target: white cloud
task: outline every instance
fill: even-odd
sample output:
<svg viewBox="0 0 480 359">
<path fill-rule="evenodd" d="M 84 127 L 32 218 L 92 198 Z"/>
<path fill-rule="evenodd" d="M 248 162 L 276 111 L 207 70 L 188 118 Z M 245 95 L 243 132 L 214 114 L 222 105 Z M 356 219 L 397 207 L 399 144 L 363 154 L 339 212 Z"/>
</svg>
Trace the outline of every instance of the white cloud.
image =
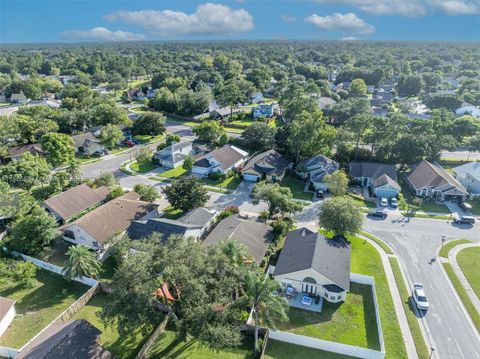
<svg viewBox="0 0 480 359">
<path fill-rule="evenodd" d="M 358 40 L 358 38 L 351 36 L 345 36 L 347 37 L 343 37 L 339 40 L 346 41 L 354 41 Z"/>
<path fill-rule="evenodd" d="M 296 22 L 297 20 L 297 18 L 293 16 L 289 15 L 281 15 L 281 17 L 282 21 L 287 22 Z"/>
<path fill-rule="evenodd" d="M 348 13 L 344 14 L 338 13 L 333 13 L 335 14 L 324 16 L 320 16 L 316 14 L 313 14 L 305 18 L 305 21 L 312 24 L 321 30 L 336 32 L 341 32 L 347 34 L 372 34 L 375 30 L 373 26 L 368 24 L 363 20 L 353 13 Z"/>
<path fill-rule="evenodd" d="M 408 17 L 414 17 L 423 16 L 429 13 L 435 12 L 444 13 L 449 15 L 476 14 L 480 13 L 480 0 L 315 0 L 319 3 L 352 6 L 356 7 L 367 13 L 378 15 L 400 15 Z"/>
<path fill-rule="evenodd" d="M 71 30 L 61 33 L 62 36 L 69 39 L 82 40 L 89 40 L 112 41 L 137 41 L 145 39 L 145 35 L 122 31 L 112 31 L 106 28 L 102 27 L 96 27 L 89 30 Z"/>
<path fill-rule="evenodd" d="M 252 16 L 244 9 L 235 10 L 226 5 L 210 3 L 206 3 L 198 6 L 195 13 L 189 14 L 182 12 L 170 10 L 159 11 L 155 10 L 127 11 L 118 11 L 105 15 L 103 18 L 109 21 L 121 21 L 131 25 L 137 25 L 152 33 L 164 36 L 173 35 L 195 34 L 212 35 L 219 35 L 239 33 L 250 30 L 254 27 Z"/>
</svg>

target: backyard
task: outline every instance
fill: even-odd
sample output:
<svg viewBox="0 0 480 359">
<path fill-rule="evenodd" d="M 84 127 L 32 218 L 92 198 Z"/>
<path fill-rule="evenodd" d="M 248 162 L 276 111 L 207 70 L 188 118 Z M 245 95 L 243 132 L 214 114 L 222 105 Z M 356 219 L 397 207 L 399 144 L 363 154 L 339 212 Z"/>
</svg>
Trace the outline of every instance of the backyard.
<svg viewBox="0 0 480 359">
<path fill-rule="evenodd" d="M 313 192 L 304 192 L 305 184 L 306 186 L 305 182 L 298 180 L 294 179 L 294 178 L 289 176 L 285 176 L 281 182 L 281 186 L 285 186 L 290 188 L 291 192 L 292 192 L 293 198 L 303 200 L 311 201 L 313 196 Z"/>
<path fill-rule="evenodd" d="M 285 323 L 277 323 L 278 330 L 286 331 L 301 335 L 377 350 L 381 349 L 380 348 L 372 291 L 370 286 L 355 283 L 351 283 L 350 293 L 348 293 L 346 301 L 336 304 L 330 303 L 324 300 L 321 313 L 300 309 L 290 307 L 288 313 L 289 321 Z"/>
<path fill-rule="evenodd" d="M 212 358 L 225 359 L 251 359 L 254 345 L 252 340 L 245 339 L 241 347 L 229 349 L 224 349 L 217 351 L 210 349 L 197 340 L 193 339 L 187 341 L 183 341 L 177 337 L 175 332 L 167 330 L 157 341 L 148 353 L 147 358 L 152 359 L 208 359 Z"/>
<path fill-rule="evenodd" d="M 478 297 L 480 298 L 480 273 L 479 269 L 478 264 L 480 257 L 480 247 L 473 247 L 471 248 L 466 248 L 460 251 L 457 256 L 457 261 L 462 271 Z"/>
<path fill-rule="evenodd" d="M 269 339 L 267 345 L 264 357 L 266 359 L 310 359 L 314 358 L 329 359 L 352 359 L 354 358 L 346 355 L 333 353 L 293 344 L 270 339 Z"/>
<path fill-rule="evenodd" d="M 11 325 L 0 339 L 0 345 L 15 348 L 19 348 L 25 344 L 65 310 L 82 295 L 88 290 L 88 287 L 79 283 L 65 280 L 62 276 L 43 270 L 38 270 L 36 278 L 37 282 L 34 286 L 30 288 L 8 281 L 0 284 L 0 295 L 17 301 L 15 305 L 17 314 Z"/>
<path fill-rule="evenodd" d="M 75 315 L 72 319 L 85 319 L 102 332 L 99 343 L 112 353 L 116 358 L 123 359 L 129 359 L 134 358 L 141 346 L 148 336 L 143 336 L 139 327 L 133 334 L 131 333 L 120 334 L 115 326 L 105 326 L 103 322 L 100 319 L 98 314 L 104 306 L 108 304 L 108 296 L 105 294 L 98 294 L 92 298 L 89 303 L 78 312 Z"/>
</svg>

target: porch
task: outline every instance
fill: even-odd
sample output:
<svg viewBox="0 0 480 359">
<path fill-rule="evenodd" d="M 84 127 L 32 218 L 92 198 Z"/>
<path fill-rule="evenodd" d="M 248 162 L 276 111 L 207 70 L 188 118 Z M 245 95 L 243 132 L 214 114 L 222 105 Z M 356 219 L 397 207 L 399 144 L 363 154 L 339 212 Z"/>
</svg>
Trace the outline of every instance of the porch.
<svg viewBox="0 0 480 359">
<path fill-rule="evenodd" d="M 287 287 L 289 288 L 284 288 L 278 292 L 276 294 L 286 299 L 288 303 L 289 307 L 292 307 L 320 313 L 322 311 L 323 299 L 320 295 L 316 295 L 305 293 L 295 291 L 293 287 Z"/>
</svg>

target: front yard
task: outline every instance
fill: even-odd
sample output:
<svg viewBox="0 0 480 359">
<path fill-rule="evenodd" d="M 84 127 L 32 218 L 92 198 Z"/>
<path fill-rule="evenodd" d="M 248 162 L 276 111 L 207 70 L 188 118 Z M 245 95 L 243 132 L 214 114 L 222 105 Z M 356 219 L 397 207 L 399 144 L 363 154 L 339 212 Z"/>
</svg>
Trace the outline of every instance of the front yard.
<svg viewBox="0 0 480 359">
<path fill-rule="evenodd" d="M 332 341 L 376 350 L 380 350 L 380 344 L 378 335 L 373 298 L 370 286 L 355 283 L 351 283 L 350 291 L 345 302 L 336 304 L 330 303 L 324 300 L 321 313 L 300 309 L 290 307 L 288 313 L 289 321 L 285 323 L 279 323 L 277 329 L 324 340 Z"/>
<path fill-rule="evenodd" d="M 215 180 L 208 178 L 203 178 L 202 177 L 201 182 L 208 186 L 216 187 L 220 187 L 222 189 L 235 190 L 238 186 L 240 184 L 241 180 L 240 176 L 238 176 L 234 175 L 223 180 Z"/>
<path fill-rule="evenodd" d="M 88 287 L 79 283 L 65 280 L 62 276 L 43 270 L 38 270 L 37 275 L 37 283 L 32 288 L 28 288 L 16 283 L 7 281 L 7 282 L 0 284 L 0 295 L 17 301 L 15 305 L 17 315 L 10 326 L 0 339 L 0 345 L 15 348 L 19 348 L 25 344 L 65 310 L 82 295 L 88 290 Z"/>
<path fill-rule="evenodd" d="M 310 359 L 314 358 L 329 359 L 355 359 L 349 356 L 315 349 L 311 348 L 275 340 L 269 339 L 267 345 L 264 357 L 266 359 Z"/>
<path fill-rule="evenodd" d="M 306 185 L 306 183 L 289 176 L 285 176 L 281 182 L 281 186 L 289 187 L 292 193 L 293 197 L 293 198 L 303 200 L 311 201 L 313 196 L 313 193 L 309 192 L 304 192 L 304 189 Z"/>
<path fill-rule="evenodd" d="M 195 339 L 184 341 L 178 338 L 175 332 L 167 330 L 163 335 L 162 334 L 149 352 L 147 356 L 148 359 L 206 359 L 214 358 L 223 359 L 253 359 L 252 353 L 254 345 L 253 340 L 245 339 L 243 344 L 237 348 L 217 350 L 217 351 L 210 349 L 197 340 Z"/>
<path fill-rule="evenodd" d="M 478 297 L 480 298 L 480 272 L 478 268 L 478 264 L 480 257 L 480 247 L 473 247 L 471 248 L 466 248 L 460 251 L 457 256 L 457 261 L 462 271 Z"/>
<path fill-rule="evenodd" d="M 75 315 L 72 319 L 85 319 L 102 332 L 99 343 L 112 353 L 116 358 L 123 359 L 129 359 L 134 358 L 148 336 L 143 336 L 139 327 L 134 333 L 131 333 L 120 334 L 115 326 L 105 326 L 99 317 L 99 313 L 104 306 L 108 305 L 108 295 L 100 293 L 93 297 L 88 304 L 79 311 Z"/>
<path fill-rule="evenodd" d="M 148 172 L 156 168 L 157 166 L 157 164 L 152 160 L 147 160 L 140 163 L 139 163 L 136 161 L 131 164 L 130 165 L 130 169 L 136 172 L 143 173 Z"/>
<path fill-rule="evenodd" d="M 171 179 L 177 179 L 183 176 L 187 175 L 187 171 L 181 166 L 179 166 L 179 167 L 171 169 L 168 170 L 159 174 L 158 177 L 161 177 Z"/>
<path fill-rule="evenodd" d="M 164 136 L 165 135 L 162 134 L 154 136 L 150 135 L 137 135 L 133 136 L 133 139 L 141 143 L 142 144 L 156 142 L 162 140 Z"/>
</svg>

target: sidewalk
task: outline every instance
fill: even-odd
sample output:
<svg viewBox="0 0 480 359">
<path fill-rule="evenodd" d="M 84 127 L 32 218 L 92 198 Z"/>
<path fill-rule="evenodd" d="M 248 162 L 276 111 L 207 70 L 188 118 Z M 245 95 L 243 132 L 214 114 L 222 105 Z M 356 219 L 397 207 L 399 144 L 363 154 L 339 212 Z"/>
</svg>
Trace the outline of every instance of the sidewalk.
<svg viewBox="0 0 480 359">
<path fill-rule="evenodd" d="M 457 262 L 457 254 L 462 250 L 466 248 L 475 247 L 480 247 L 480 245 L 475 243 L 465 244 L 456 246 L 451 249 L 448 256 L 449 261 L 455 273 L 468 295 L 475 307 L 478 312 L 480 312 L 480 299 L 475 292 L 471 286 Z"/>
<path fill-rule="evenodd" d="M 400 328 L 407 353 L 409 359 L 418 359 L 418 356 L 414 342 L 403 306 L 402 301 L 396 281 L 390 264 L 389 257 L 381 247 L 377 243 L 358 233 L 358 237 L 359 237 L 365 240 L 375 247 L 378 253 L 380 254 L 382 262 L 386 275 L 389 286 Z"/>
</svg>

